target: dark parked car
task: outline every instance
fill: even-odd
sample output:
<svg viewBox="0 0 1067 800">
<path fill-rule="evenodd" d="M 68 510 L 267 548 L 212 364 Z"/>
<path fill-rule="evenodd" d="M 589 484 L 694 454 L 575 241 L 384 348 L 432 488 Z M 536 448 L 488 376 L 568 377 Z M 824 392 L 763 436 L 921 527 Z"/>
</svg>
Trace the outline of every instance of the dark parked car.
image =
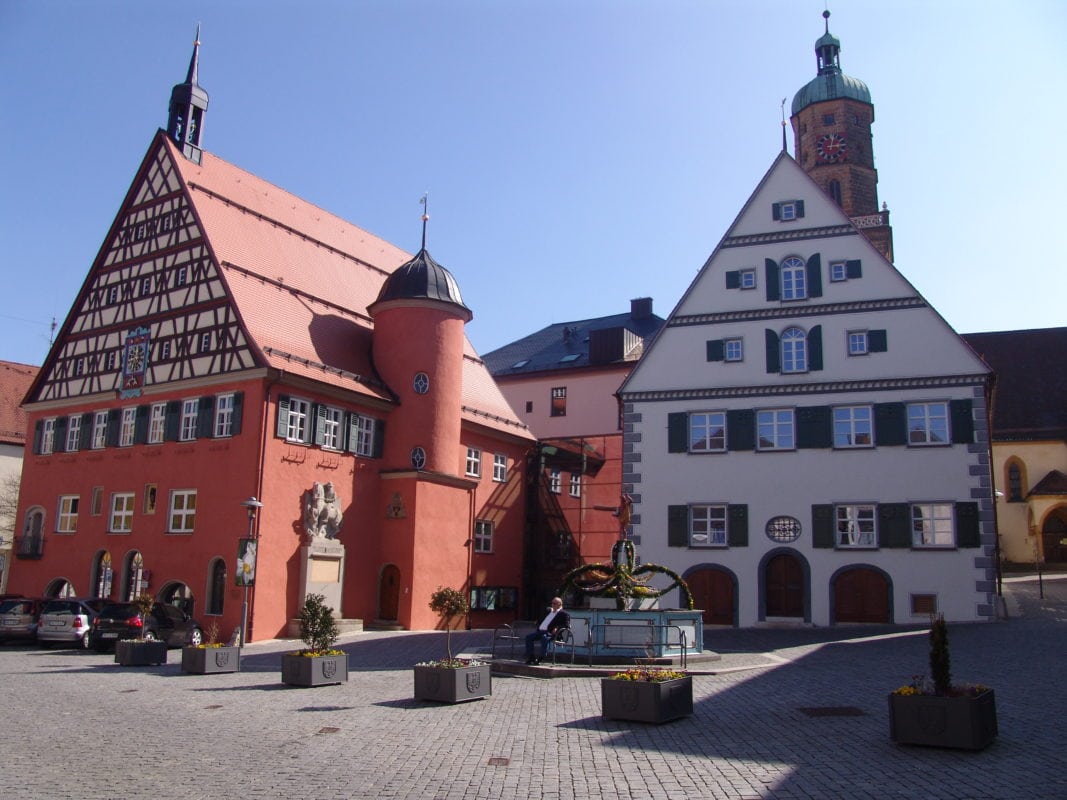
<svg viewBox="0 0 1067 800">
<path fill-rule="evenodd" d="M 172 605 L 154 603 L 147 619 L 143 619 L 134 603 L 108 603 L 100 611 L 92 625 L 89 642 L 90 646 L 101 652 L 113 647 L 115 642 L 120 639 L 142 638 L 163 641 L 170 647 L 181 647 L 188 644 L 200 644 L 203 640 L 202 626 L 182 610 Z"/>
<path fill-rule="evenodd" d="M 0 602 L 0 643 L 8 641 L 33 641 L 36 637 L 37 626 L 42 602 L 40 599 L 24 598 L 10 598 Z"/>
<path fill-rule="evenodd" d="M 76 644 L 81 647 L 88 648 L 91 623 L 106 602 L 98 598 L 77 599 L 72 598 L 46 600 L 42 606 L 37 628 L 37 640 L 46 646 L 56 643 Z"/>
</svg>

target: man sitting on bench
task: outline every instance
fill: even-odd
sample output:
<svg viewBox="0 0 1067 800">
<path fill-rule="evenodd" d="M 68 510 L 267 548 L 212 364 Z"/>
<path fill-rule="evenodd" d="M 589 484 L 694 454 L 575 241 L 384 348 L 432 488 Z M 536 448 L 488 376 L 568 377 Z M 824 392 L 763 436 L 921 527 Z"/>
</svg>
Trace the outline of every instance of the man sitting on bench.
<svg viewBox="0 0 1067 800">
<path fill-rule="evenodd" d="M 549 612 L 539 625 L 537 630 L 527 635 L 525 639 L 526 659 L 526 664 L 537 665 L 546 654 L 549 641 L 553 639 L 564 629 L 569 628 L 570 620 L 569 614 L 562 609 L 563 603 L 561 597 L 554 597 L 551 601 L 551 608 Z M 535 645 L 540 641 L 541 657 L 535 656 Z"/>
</svg>

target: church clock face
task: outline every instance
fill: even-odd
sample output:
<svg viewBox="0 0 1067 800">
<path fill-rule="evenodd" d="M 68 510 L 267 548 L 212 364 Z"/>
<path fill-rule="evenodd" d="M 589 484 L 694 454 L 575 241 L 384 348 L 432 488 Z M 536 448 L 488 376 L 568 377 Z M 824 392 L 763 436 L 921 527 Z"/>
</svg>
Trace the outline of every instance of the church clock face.
<svg viewBox="0 0 1067 800">
<path fill-rule="evenodd" d="M 816 143 L 816 152 L 821 160 L 828 163 L 833 163 L 844 160 L 847 152 L 847 143 L 845 139 L 841 134 L 835 133 L 831 133 L 820 136 Z"/>
</svg>

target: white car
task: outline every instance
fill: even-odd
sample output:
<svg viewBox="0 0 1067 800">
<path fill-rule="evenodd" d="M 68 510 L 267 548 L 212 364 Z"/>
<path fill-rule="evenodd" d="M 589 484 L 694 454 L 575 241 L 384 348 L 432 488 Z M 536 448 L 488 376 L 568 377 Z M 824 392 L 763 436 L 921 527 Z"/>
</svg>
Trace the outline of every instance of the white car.
<svg viewBox="0 0 1067 800">
<path fill-rule="evenodd" d="M 104 601 L 97 599 L 78 599 L 64 598 L 45 601 L 38 621 L 37 632 L 37 640 L 46 646 L 55 643 L 73 644 L 82 648 L 89 648 L 89 635 L 92 622 Z"/>
</svg>

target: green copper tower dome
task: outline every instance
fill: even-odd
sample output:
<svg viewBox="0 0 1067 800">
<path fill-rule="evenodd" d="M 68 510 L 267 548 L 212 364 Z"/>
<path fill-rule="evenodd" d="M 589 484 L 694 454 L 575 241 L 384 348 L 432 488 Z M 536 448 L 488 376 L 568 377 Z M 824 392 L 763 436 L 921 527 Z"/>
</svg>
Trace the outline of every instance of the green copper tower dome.
<svg viewBox="0 0 1067 800">
<path fill-rule="evenodd" d="M 817 41 L 815 45 L 818 67 L 818 75 L 797 92 L 792 103 L 792 114 L 796 115 L 801 110 L 814 103 L 843 98 L 847 98 L 870 104 L 871 100 L 870 92 L 865 83 L 842 72 L 840 66 L 840 41 L 829 32 L 828 27 L 829 11 L 823 11 L 827 31 Z"/>
</svg>

